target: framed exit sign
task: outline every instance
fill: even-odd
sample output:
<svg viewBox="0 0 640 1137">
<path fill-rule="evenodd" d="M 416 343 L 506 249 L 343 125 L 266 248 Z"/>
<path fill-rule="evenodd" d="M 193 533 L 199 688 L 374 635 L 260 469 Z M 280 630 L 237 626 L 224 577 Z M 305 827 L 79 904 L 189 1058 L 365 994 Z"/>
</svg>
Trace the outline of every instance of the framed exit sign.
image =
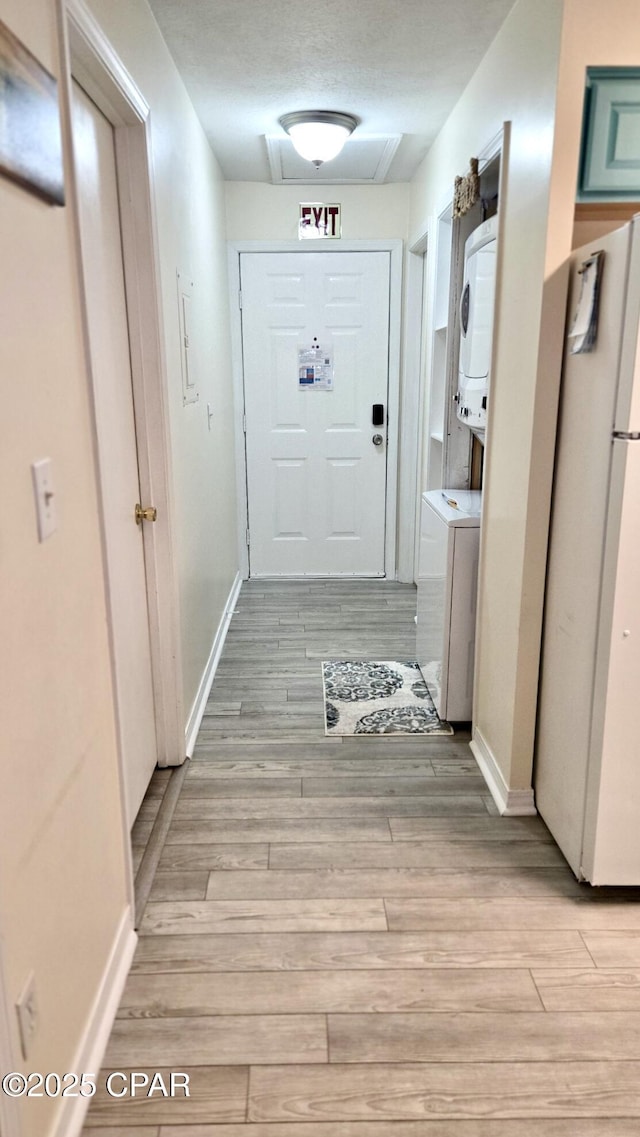
<svg viewBox="0 0 640 1137">
<path fill-rule="evenodd" d="M 300 203 L 299 224 L 299 240 L 336 239 L 341 239 L 341 205 L 336 203 Z"/>
</svg>

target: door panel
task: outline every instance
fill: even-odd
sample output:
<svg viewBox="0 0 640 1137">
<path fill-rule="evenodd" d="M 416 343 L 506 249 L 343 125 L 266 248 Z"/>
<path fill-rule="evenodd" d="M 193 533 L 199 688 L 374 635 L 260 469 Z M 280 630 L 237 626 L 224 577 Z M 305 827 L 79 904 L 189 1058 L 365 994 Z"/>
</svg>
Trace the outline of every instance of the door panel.
<svg viewBox="0 0 640 1137">
<path fill-rule="evenodd" d="M 305 522 L 304 504 L 307 498 L 307 465 L 304 461 L 279 459 L 274 461 L 275 483 L 273 533 L 281 539 L 304 538 Z"/>
<path fill-rule="evenodd" d="M 341 253 L 250 253 L 241 255 L 242 310 L 251 575 L 385 575 L 386 427 L 372 428 L 372 403 L 387 404 L 389 333 L 389 254 L 385 252 Z M 315 391 L 299 387 L 299 350 L 310 348 L 314 342 L 333 357 L 333 389 Z M 373 446 L 373 434 L 383 434 L 383 445 Z"/>
<path fill-rule="evenodd" d="M 118 706 L 125 777 L 125 797 L 129 826 L 133 823 L 156 763 L 157 757 L 142 527 L 135 523 L 134 506 L 140 500 L 137 453 L 113 127 L 76 83 L 73 94 L 74 151 L 78 182 L 83 268 L 86 294 L 92 376 L 98 439 L 98 455 L 105 527 L 110 611 L 113 638 Z"/>
</svg>

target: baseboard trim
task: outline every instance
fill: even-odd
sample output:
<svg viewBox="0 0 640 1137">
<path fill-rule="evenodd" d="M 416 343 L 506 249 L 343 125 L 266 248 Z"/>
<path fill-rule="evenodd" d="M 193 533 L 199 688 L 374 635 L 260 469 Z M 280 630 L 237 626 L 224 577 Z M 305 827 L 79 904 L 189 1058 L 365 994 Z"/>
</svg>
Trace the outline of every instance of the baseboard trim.
<svg viewBox="0 0 640 1137">
<path fill-rule="evenodd" d="M 77 1050 L 76 1056 L 69 1069 L 93 1074 L 97 1078 L 101 1067 L 110 1034 L 137 944 L 137 936 L 133 928 L 133 914 L 128 906 L 121 919 L 96 997 L 93 1004 L 85 1031 Z M 91 1098 L 79 1097 L 61 1099 L 61 1106 L 50 1137 L 80 1137 Z"/>
<path fill-rule="evenodd" d="M 536 815 L 537 811 L 535 807 L 533 789 L 523 790 L 510 790 L 504 779 L 503 775 L 489 746 L 478 728 L 474 726 L 473 737 L 469 745 L 500 814 L 504 816 L 523 816 Z"/>
<path fill-rule="evenodd" d="M 223 648 L 231 618 L 233 614 L 242 582 L 242 577 L 239 571 L 235 578 L 222 616 L 214 638 L 213 643 L 185 729 L 186 749 L 186 757 L 191 758 L 194 750 L 197 736 Z"/>
</svg>

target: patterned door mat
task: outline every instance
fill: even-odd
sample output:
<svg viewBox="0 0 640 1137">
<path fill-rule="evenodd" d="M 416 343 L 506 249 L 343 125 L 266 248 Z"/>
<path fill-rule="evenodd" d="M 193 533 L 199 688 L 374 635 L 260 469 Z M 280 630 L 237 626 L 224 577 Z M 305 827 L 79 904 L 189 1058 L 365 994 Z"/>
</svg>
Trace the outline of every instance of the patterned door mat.
<svg viewBox="0 0 640 1137">
<path fill-rule="evenodd" d="M 412 734 L 451 735 L 454 731 L 449 724 L 439 719 L 418 664 L 414 662 L 380 661 L 369 662 L 326 661 L 322 663 L 325 709 L 325 734 L 337 736 L 353 735 Z"/>
</svg>

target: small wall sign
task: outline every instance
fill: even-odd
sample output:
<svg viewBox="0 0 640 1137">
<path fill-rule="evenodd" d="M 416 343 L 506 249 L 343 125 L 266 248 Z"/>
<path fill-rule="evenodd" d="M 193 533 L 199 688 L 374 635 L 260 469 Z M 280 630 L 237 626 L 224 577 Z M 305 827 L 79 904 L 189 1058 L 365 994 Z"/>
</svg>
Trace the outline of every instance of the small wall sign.
<svg viewBox="0 0 640 1137">
<path fill-rule="evenodd" d="M 333 387 L 333 352 L 329 349 L 322 349 L 315 340 L 311 348 L 301 348 L 298 352 L 298 390 L 332 391 Z"/>
<path fill-rule="evenodd" d="M 330 204 L 329 203 L 300 203 L 299 226 L 299 239 L 341 239 L 341 206 L 337 203 Z"/>
</svg>

